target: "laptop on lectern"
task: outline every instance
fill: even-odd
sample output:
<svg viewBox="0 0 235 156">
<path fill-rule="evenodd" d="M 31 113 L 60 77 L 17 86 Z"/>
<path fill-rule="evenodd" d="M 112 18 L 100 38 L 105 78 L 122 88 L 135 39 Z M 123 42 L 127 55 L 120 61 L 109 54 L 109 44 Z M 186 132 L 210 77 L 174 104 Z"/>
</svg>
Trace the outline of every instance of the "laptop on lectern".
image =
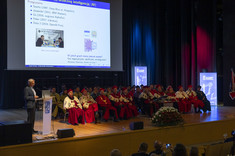
<svg viewBox="0 0 235 156">
<path fill-rule="evenodd" d="M 50 90 L 42 90 L 42 98 L 46 98 L 50 97 Z"/>
</svg>

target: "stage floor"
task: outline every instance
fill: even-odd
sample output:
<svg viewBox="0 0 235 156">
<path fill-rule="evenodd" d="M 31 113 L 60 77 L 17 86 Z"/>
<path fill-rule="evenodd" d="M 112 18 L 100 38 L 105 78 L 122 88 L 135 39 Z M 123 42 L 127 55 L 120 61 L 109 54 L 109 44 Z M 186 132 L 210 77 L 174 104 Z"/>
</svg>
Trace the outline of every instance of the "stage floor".
<svg viewBox="0 0 235 156">
<path fill-rule="evenodd" d="M 149 129 L 153 128 L 150 118 L 149 118 L 145 116 L 140 116 L 128 120 L 124 120 L 119 122 L 107 121 L 109 122 L 102 122 L 98 124 L 91 123 L 83 125 L 79 125 L 75 126 L 63 122 L 63 119 L 53 120 L 52 121 L 51 127 L 52 131 L 55 130 L 51 133 L 56 135 L 57 129 L 72 128 L 75 130 L 76 137 L 83 137 L 97 135 L 109 134 L 113 133 L 117 133 L 125 131 L 130 131 L 129 127 L 129 123 L 131 122 L 138 121 L 143 121 L 144 123 L 144 127 L 145 129 Z M 206 122 L 218 121 L 220 120 L 235 119 L 235 107 L 212 107 L 212 111 L 207 113 L 195 114 L 196 113 L 183 114 L 184 122 L 185 120 L 185 125 L 190 124 L 196 124 Z M 8 110 L 0 110 L 0 122 L 18 120 L 26 120 L 27 116 L 27 114 L 26 110 L 20 109 L 10 109 Z M 40 122 L 36 120 L 35 124 L 35 128 L 36 130 L 40 129 Z M 36 136 L 39 136 L 37 135 L 33 135 L 33 138 L 34 142 L 37 142 Z"/>
</svg>

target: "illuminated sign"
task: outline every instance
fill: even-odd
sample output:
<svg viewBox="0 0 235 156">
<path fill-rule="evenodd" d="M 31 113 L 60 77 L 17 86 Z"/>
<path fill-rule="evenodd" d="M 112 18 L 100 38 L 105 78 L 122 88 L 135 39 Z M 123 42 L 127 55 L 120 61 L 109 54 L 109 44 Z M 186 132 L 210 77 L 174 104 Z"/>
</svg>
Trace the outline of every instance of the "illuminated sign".
<svg viewBox="0 0 235 156">
<path fill-rule="evenodd" d="M 217 105 L 217 73 L 200 73 L 200 84 L 202 88 L 202 90 L 205 94 L 208 100 L 210 101 L 211 105 Z"/>
<path fill-rule="evenodd" d="M 145 66 L 135 66 L 135 83 L 136 87 L 138 84 L 138 86 L 143 85 L 147 85 L 147 67 Z"/>
</svg>

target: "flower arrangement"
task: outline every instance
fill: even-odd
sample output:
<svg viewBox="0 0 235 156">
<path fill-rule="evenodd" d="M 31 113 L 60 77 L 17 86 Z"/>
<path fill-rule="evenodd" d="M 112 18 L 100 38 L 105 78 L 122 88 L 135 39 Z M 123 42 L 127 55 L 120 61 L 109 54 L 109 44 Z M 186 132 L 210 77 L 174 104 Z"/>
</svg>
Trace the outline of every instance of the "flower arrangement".
<svg viewBox="0 0 235 156">
<path fill-rule="evenodd" d="M 181 115 L 178 111 L 178 110 L 173 107 L 163 107 L 159 109 L 153 116 L 151 120 L 153 121 L 151 122 L 159 126 L 170 126 L 174 125 L 183 124 L 183 119 Z"/>
</svg>

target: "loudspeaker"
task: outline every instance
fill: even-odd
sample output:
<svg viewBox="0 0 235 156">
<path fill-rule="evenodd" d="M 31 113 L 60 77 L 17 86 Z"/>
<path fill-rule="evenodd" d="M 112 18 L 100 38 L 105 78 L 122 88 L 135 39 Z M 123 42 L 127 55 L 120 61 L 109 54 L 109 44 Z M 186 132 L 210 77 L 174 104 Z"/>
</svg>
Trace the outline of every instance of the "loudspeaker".
<svg viewBox="0 0 235 156">
<path fill-rule="evenodd" d="M 0 125 L 0 146 L 16 145 L 19 144 L 32 143 L 32 131 L 31 124 L 24 121 L 19 120 L 19 121 L 2 122 Z"/>
<path fill-rule="evenodd" d="M 71 129 L 58 129 L 57 132 L 57 137 L 60 138 L 66 138 L 75 136 L 75 134 L 74 129 L 70 128 Z"/>
<path fill-rule="evenodd" d="M 137 130 L 145 128 L 144 127 L 144 126 L 143 122 L 131 122 L 129 125 L 130 129 L 133 130 Z"/>
</svg>

